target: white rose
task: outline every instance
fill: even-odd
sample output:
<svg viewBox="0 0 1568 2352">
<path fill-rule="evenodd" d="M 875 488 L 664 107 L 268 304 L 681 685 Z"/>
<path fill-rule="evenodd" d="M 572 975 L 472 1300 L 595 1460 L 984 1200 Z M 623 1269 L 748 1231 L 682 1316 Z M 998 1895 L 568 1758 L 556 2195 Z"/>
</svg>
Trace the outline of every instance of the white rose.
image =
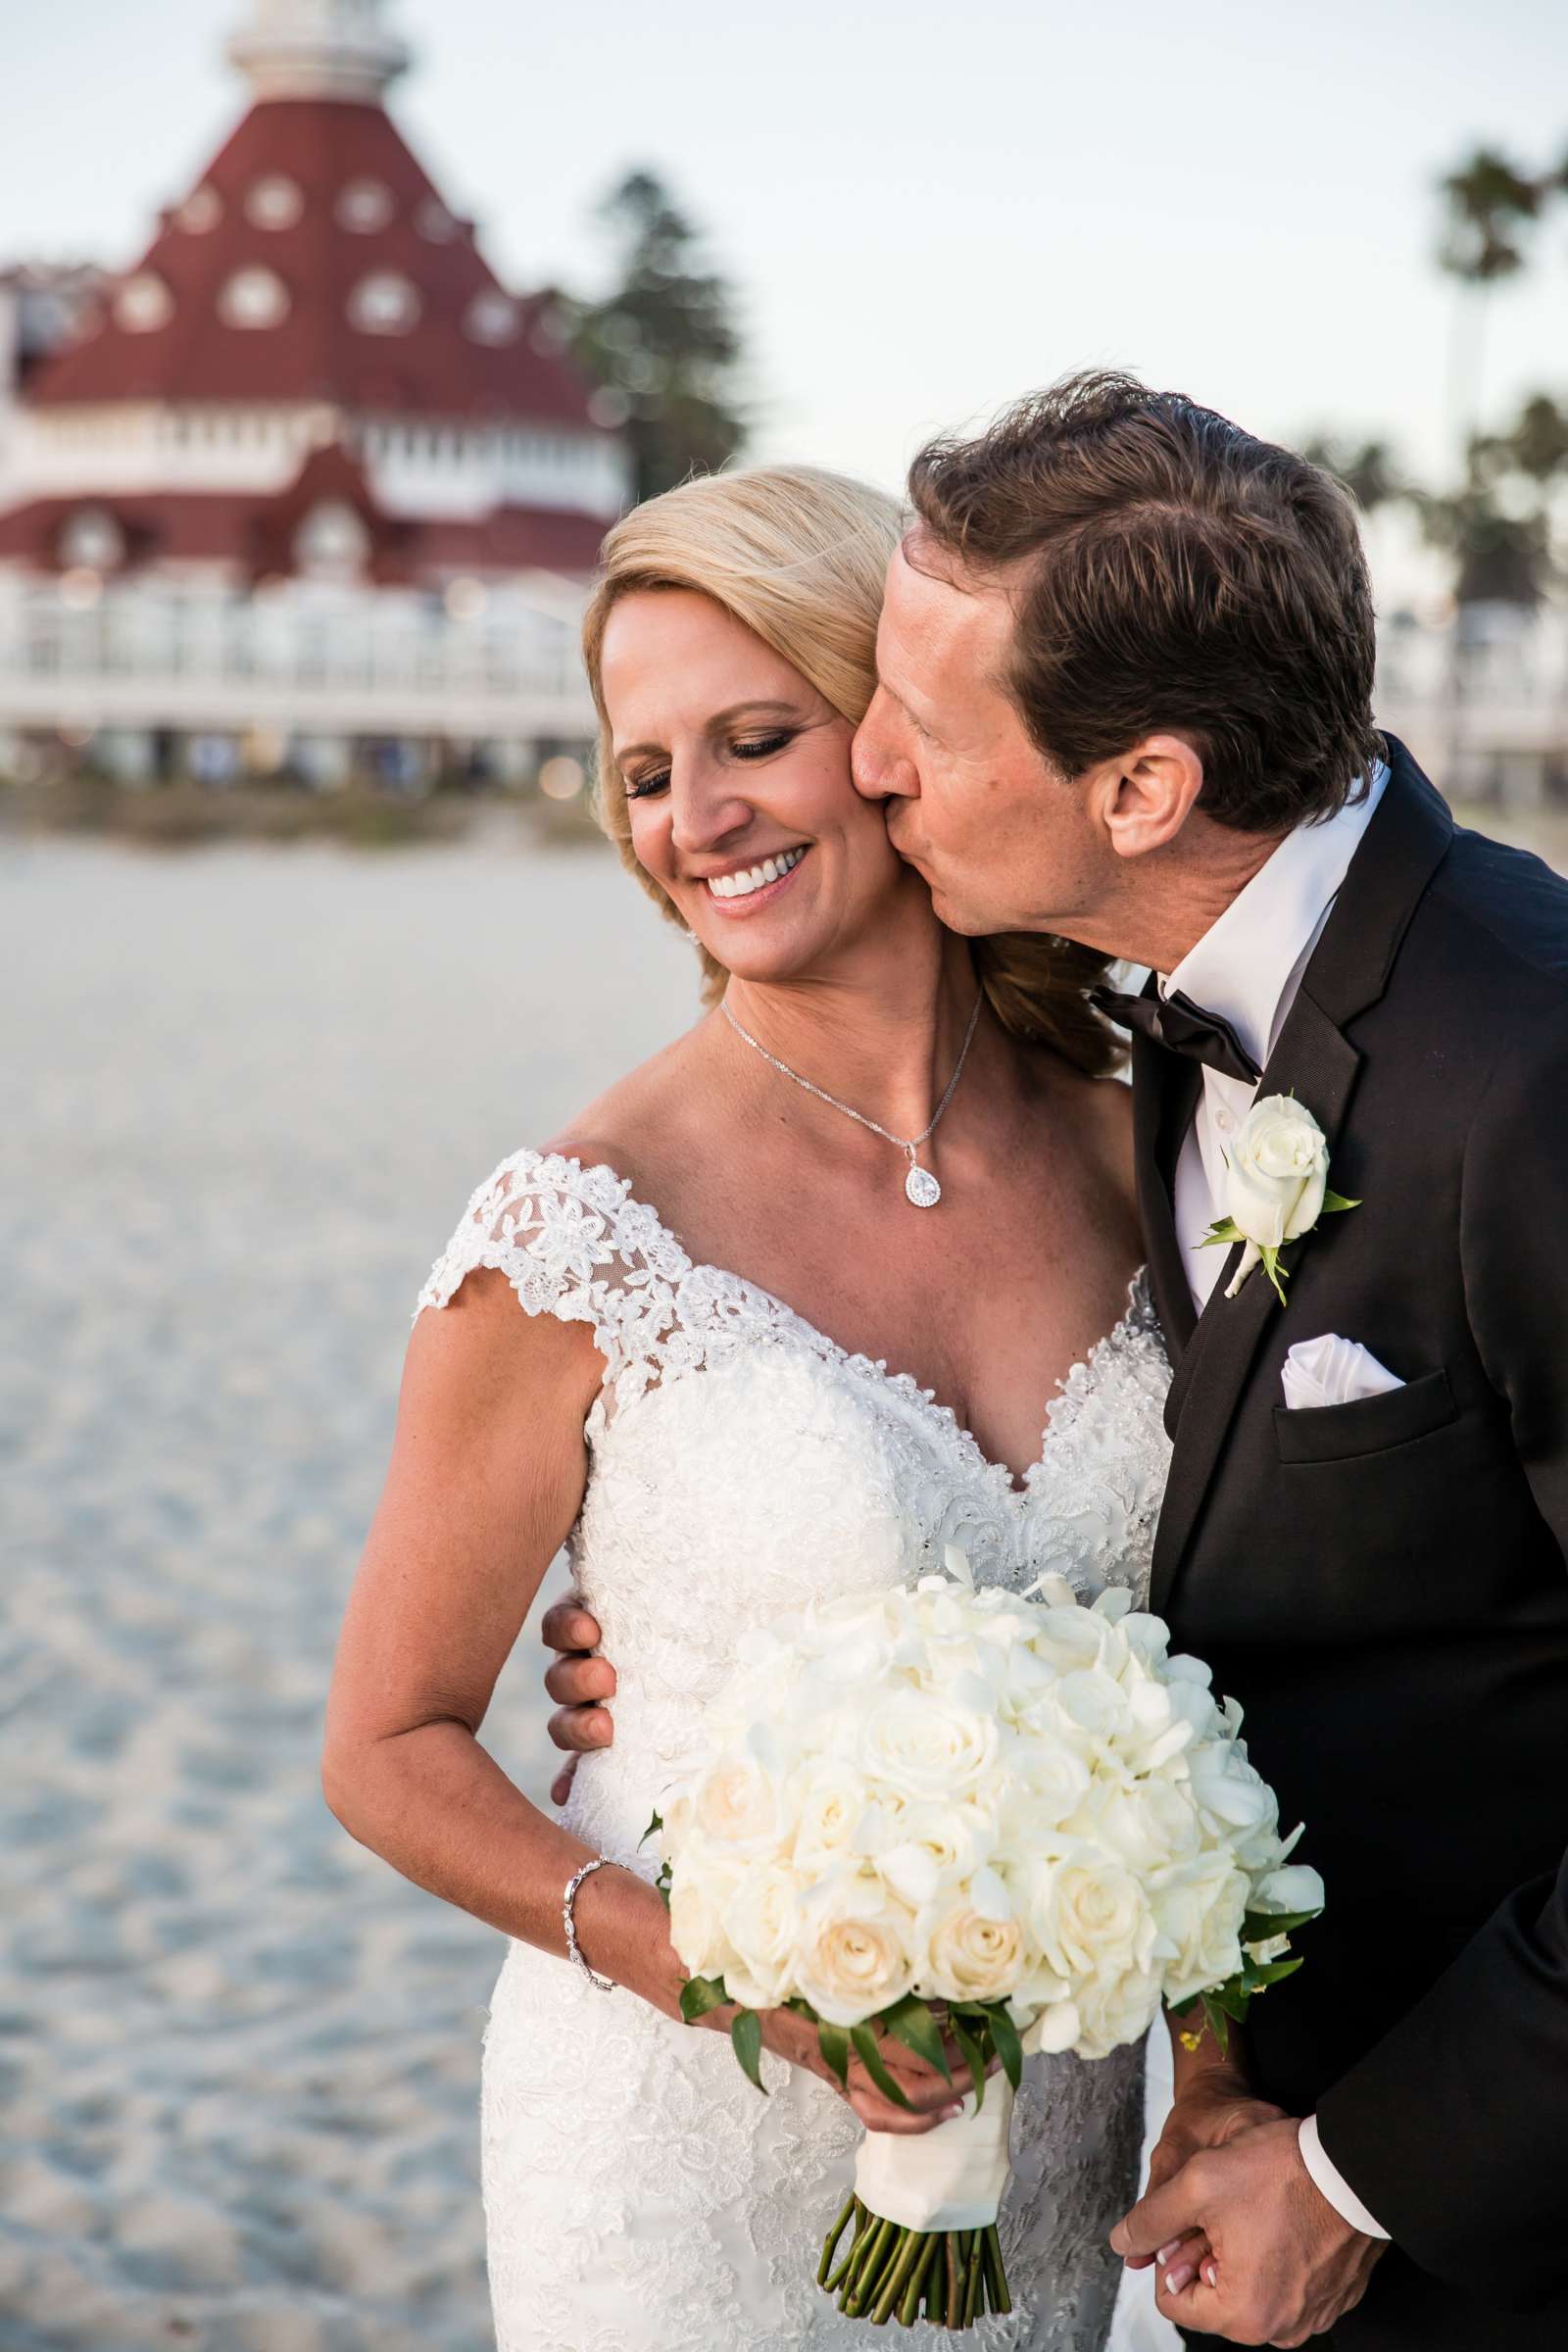
<svg viewBox="0 0 1568 2352">
<path fill-rule="evenodd" d="M 1323 1910 L 1326 1899 L 1324 1884 L 1319 1872 L 1309 1866 L 1295 1864 L 1268 1872 L 1252 1894 L 1250 1906 L 1254 1911 L 1281 1913 L 1307 1912 L 1315 1914 Z"/>
<path fill-rule="evenodd" d="M 1230 1150 L 1225 1192 L 1226 1210 L 1246 1239 L 1260 1248 L 1277 1249 L 1312 1228 L 1323 1208 L 1329 1160 L 1326 1139 L 1312 1114 L 1295 1098 L 1272 1096 L 1255 1102 Z"/>
<path fill-rule="evenodd" d="M 1195 1855 L 1202 1843 L 1202 1828 L 1187 1788 L 1168 1780 L 1152 1780 L 1125 1787 L 1102 1784 L 1081 1810 L 1074 1827 L 1141 1875 Z"/>
<path fill-rule="evenodd" d="M 966 1792 L 985 1777 L 995 1762 L 1001 1734 L 994 1714 L 983 1713 L 949 1694 L 907 1690 L 896 1691 L 876 1705 L 864 1725 L 860 1756 L 867 1771 L 915 1797 L 946 1798 Z"/>
<path fill-rule="evenodd" d="M 694 1793 L 693 1819 L 697 1828 L 711 1844 L 733 1860 L 768 1854 L 780 1838 L 782 1823 L 778 1794 L 771 1776 L 755 1757 L 733 1751 L 719 1757 L 700 1778 Z"/>
<path fill-rule="evenodd" d="M 1075 1984 L 1149 1967 L 1156 1933 L 1144 1889 L 1132 1873 L 1111 1857 L 1090 1846 L 1081 1846 L 1060 1859 L 1039 1862 L 1026 1876 L 1029 1926 L 1052 1970 Z"/>
<path fill-rule="evenodd" d="M 1135 1968 L 1119 1976 L 1108 1975 L 1082 1987 L 1075 1998 L 1080 2030 L 1073 2047 L 1079 2057 L 1092 2060 L 1105 2057 L 1114 2049 L 1140 2041 L 1157 2014 L 1161 1996 L 1158 1977 Z"/>
<path fill-rule="evenodd" d="M 676 1869 L 668 1900 L 670 1940 L 684 1967 L 694 1976 L 722 1976 L 732 1953 L 723 1925 L 723 1906 L 736 1889 L 733 1874 L 703 1868 Z"/>
<path fill-rule="evenodd" d="M 1205 1813 L 1224 1826 L 1225 1841 L 1238 1845 L 1255 1839 L 1272 1840 L 1278 1829 L 1278 1798 L 1234 1742 L 1210 1742 L 1190 1750 L 1188 1764 L 1193 1796 Z"/>
<path fill-rule="evenodd" d="M 796 1950 L 801 1921 L 802 1895 L 798 1882 L 788 1870 L 776 1865 L 754 1865 L 743 1872 L 724 1905 L 722 1923 L 733 1957 L 725 1970 L 726 1987 L 734 1999 L 750 2007 L 775 2007 L 793 1991 Z"/>
<path fill-rule="evenodd" d="M 956 2000 L 996 2001 L 1009 1994 L 1018 1984 L 1026 1962 L 1025 1935 L 994 1871 L 977 1872 L 974 1886 L 957 1891 L 920 1918 L 915 1966 L 917 1983 L 926 1997 Z"/>
<path fill-rule="evenodd" d="M 790 1782 L 786 1797 L 796 1816 L 794 1855 L 802 1869 L 812 1869 L 856 1850 L 868 1800 L 864 1778 L 853 1765 L 830 1756 L 814 1766 L 801 1770 Z"/>
<path fill-rule="evenodd" d="M 1016 1742 L 1008 1760 L 1022 1784 L 1005 1798 L 1004 1816 L 1011 1845 L 1025 1852 L 1037 1841 L 1040 1830 L 1058 1826 L 1077 1810 L 1090 1790 L 1090 1768 L 1077 1746 L 1052 1729 Z"/>
<path fill-rule="evenodd" d="M 906 1907 L 892 1902 L 876 1880 L 846 1874 L 813 1889 L 805 1897 L 796 1977 L 799 1990 L 826 2022 L 845 2027 L 858 2024 L 905 1996 L 913 1984 L 913 1920 Z"/>
<path fill-rule="evenodd" d="M 927 1803 L 906 1806 L 900 1818 L 900 1836 L 876 1856 L 877 1870 L 895 1893 L 917 1909 L 934 1900 L 939 1892 L 965 1881 L 988 1861 L 996 1842 L 996 1829 L 988 1815 L 973 1803 L 947 1805 Z"/>
<path fill-rule="evenodd" d="M 1170 1948 L 1164 1958 L 1164 1990 L 1166 1999 L 1175 2005 L 1227 1981 L 1242 1965 L 1240 1933 L 1249 1898 L 1249 1878 L 1223 1853 L 1205 1855 L 1176 1867 L 1152 1892 L 1152 1900 L 1162 1942 Z"/>
</svg>

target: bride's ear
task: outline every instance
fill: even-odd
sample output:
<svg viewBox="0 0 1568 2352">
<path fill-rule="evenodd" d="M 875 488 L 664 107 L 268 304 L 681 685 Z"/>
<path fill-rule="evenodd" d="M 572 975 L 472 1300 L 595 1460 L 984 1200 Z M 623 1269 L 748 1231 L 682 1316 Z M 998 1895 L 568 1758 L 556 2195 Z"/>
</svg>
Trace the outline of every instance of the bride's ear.
<svg viewBox="0 0 1568 2352">
<path fill-rule="evenodd" d="M 1089 810 L 1116 856 L 1134 859 L 1165 847 L 1177 837 L 1200 795 L 1203 781 L 1202 760 L 1192 744 L 1177 734 L 1157 734 L 1143 739 L 1120 758 L 1102 763 L 1090 774 Z"/>
</svg>

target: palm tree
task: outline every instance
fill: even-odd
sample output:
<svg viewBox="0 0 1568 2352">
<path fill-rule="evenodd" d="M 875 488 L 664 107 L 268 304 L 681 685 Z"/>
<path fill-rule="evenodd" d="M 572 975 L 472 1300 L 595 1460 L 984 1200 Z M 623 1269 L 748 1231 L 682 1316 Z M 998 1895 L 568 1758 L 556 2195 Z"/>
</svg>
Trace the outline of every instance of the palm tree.
<svg viewBox="0 0 1568 2352">
<path fill-rule="evenodd" d="M 1560 175 L 1531 176 L 1495 149 L 1481 147 L 1440 182 L 1446 213 L 1438 253 L 1439 266 L 1468 292 L 1457 313 L 1449 395 L 1461 448 L 1468 449 L 1479 427 L 1486 298 L 1492 288 L 1524 269 L 1532 231 Z"/>
</svg>

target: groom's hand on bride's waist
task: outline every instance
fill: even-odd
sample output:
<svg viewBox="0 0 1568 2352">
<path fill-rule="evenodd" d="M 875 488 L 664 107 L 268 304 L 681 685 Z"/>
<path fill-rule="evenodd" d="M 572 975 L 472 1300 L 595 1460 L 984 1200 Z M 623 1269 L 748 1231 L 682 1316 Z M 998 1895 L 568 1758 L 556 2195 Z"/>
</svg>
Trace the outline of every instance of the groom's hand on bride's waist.
<svg viewBox="0 0 1568 2352">
<path fill-rule="evenodd" d="M 593 1654 L 603 1636 L 598 1623 L 574 1595 L 568 1595 L 546 1611 L 540 1627 L 542 1643 L 556 1655 L 545 1676 L 545 1689 L 558 1705 L 547 1727 L 553 1743 L 572 1757 L 552 1783 L 552 1800 L 559 1805 L 566 1801 L 579 1753 L 611 1745 L 614 1734 L 608 1703 L 616 1690 L 615 1671 L 608 1660 Z"/>
<path fill-rule="evenodd" d="M 1156 2264 L 1156 2302 L 1161 2314 L 1183 2328 L 1244 2344 L 1295 2347 L 1325 2331 L 1361 2300 L 1385 2241 L 1364 2236 L 1346 2222 L 1315 2186 L 1300 2153 L 1298 2122 L 1269 2109 L 1261 2121 L 1232 2120 L 1228 2138 L 1204 2142 L 1161 2183 L 1156 2183 L 1111 2233 L 1111 2247 L 1136 2267 Z M 1207 2242 L 1198 2276 L 1191 2278 L 1182 2245 L 1198 2233 Z"/>
</svg>

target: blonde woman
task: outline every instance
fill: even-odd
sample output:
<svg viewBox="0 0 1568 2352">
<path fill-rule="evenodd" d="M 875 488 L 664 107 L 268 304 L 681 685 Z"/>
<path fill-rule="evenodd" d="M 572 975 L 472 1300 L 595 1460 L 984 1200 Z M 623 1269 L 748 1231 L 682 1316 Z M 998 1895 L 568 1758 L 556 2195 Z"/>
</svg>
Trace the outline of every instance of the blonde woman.
<svg viewBox="0 0 1568 2352">
<path fill-rule="evenodd" d="M 968 942 L 947 932 L 849 773 L 852 735 L 871 697 L 881 582 L 901 522 L 892 501 L 830 473 L 771 467 L 684 486 L 634 513 L 609 535 L 584 645 L 601 722 L 603 817 L 631 874 L 699 949 L 708 1011 L 540 1149 L 520 1150 L 480 1186 L 418 1304 L 388 1481 L 350 1606 L 333 1691 L 324 1778 L 338 1817 L 409 1877 L 508 1934 L 484 2054 L 483 2165 L 496 2332 L 503 2352 L 779 2352 L 859 2340 L 812 2282 L 812 2245 L 843 2195 L 860 2128 L 928 2131 L 955 2094 L 896 2044 L 885 2053 L 914 2111 L 887 2103 L 857 2067 L 843 2095 L 798 2018 L 765 2019 L 766 2099 L 736 2069 L 719 2013 L 689 2029 L 677 2019 L 681 1970 L 640 1839 L 745 1632 L 795 1603 L 906 1576 L 960 1539 L 982 1578 L 1025 1586 L 1048 1564 L 1143 1588 L 1164 1466 L 1164 1360 L 1138 1268 L 1128 1098 L 1084 993 L 1102 959 L 1042 938 Z M 1140 2125 L 1136 2053 L 1091 2068 L 1060 2058 L 1033 2066 L 1015 2123 L 1015 2176 L 1003 2225 L 1015 2315 L 987 2325 L 987 2343 L 1099 2352 L 1119 2273 L 1105 2234 L 1130 2200 Z M 491 1689 L 552 1557 L 564 1541 L 617 1674 L 614 1746 L 585 1758 L 559 1822 L 524 1800 L 478 1743 Z"/>
</svg>

